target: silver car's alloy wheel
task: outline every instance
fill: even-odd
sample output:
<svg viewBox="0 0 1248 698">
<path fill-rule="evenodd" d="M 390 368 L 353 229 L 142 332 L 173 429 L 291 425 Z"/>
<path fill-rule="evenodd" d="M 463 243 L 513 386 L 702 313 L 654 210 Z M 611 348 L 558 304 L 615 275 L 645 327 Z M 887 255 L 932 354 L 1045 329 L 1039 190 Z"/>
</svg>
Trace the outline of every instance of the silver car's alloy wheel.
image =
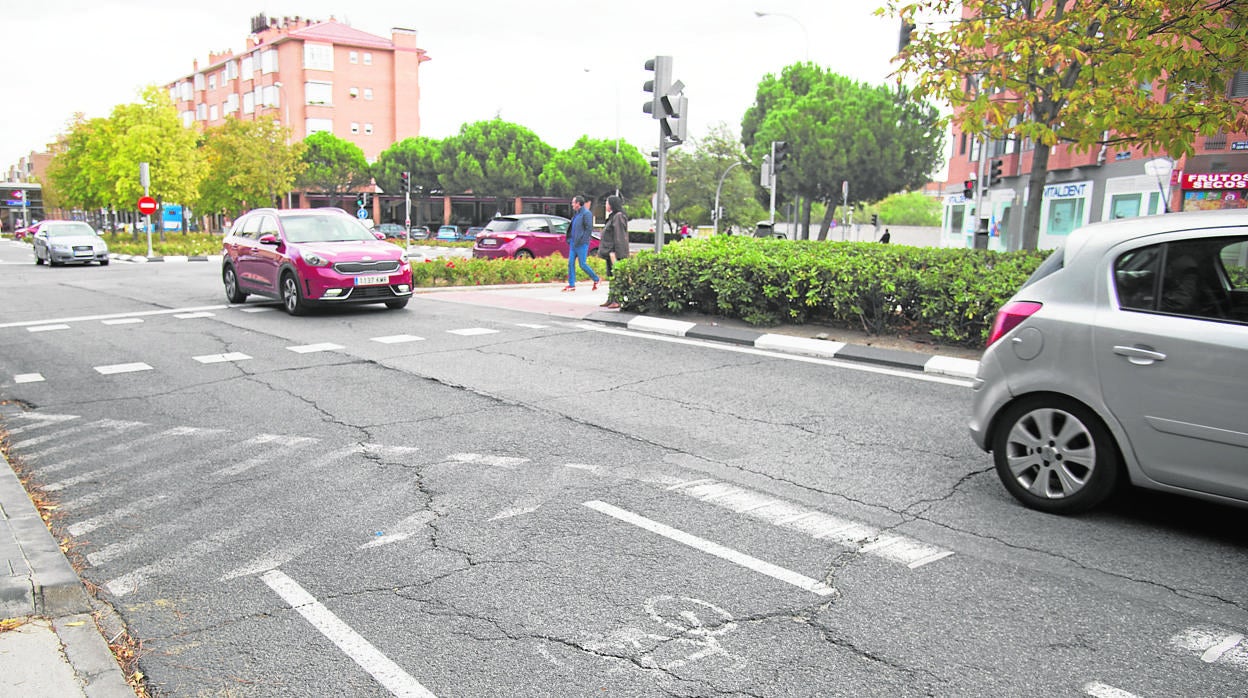
<svg viewBox="0 0 1248 698">
<path fill-rule="evenodd" d="M 1029 507 L 1053 513 L 1075 513 L 1088 510 L 1105 500 L 1116 487 L 1120 470 L 1118 452 L 1108 431 L 1092 412 L 1080 403 L 1058 396 L 1037 396 L 1016 403 L 1003 412 L 995 430 L 993 453 L 999 478 L 1012 495 Z"/>
<path fill-rule="evenodd" d="M 1085 487 L 1096 465 L 1096 448 L 1092 437 L 1087 428 L 1076 417 L 1060 409 L 1044 408 L 1027 413 L 1014 423 L 1007 438 L 1007 457 L 1011 473 L 1020 484 L 1035 496 L 1050 498 L 1062 498 L 1071 496 Z"/>
</svg>

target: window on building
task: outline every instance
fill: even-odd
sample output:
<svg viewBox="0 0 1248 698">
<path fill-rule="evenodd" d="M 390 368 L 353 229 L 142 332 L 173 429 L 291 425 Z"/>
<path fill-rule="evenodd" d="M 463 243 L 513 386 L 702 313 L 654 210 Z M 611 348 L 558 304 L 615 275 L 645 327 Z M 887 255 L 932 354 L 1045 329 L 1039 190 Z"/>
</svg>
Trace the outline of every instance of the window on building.
<svg viewBox="0 0 1248 698">
<path fill-rule="evenodd" d="M 205 89 L 205 76 L 202 74 L 197 74 L 193 76 L 194 88 L 197 92 Z"/>
<path fill-rule="evenodd" d="M 1248 97 L 1248 70 L 1241 70 L 1235 72 L 1234 76 L 1231 82 L 1230 97 L 1237 98 Z"/>
<path fill-rule="evenodd" d="M 217 85 L 217 78 L 215 74 L 208 76 L 208 90 L 215 90 Z"/>
<path fill-rule="evenodd" d="M 214 104 L 209 107 L 209 121 L 215 121 L 219 119 L 219 105 Z"/>
<path fill-rule="evenodd" d="M 982 143 L 978 137 L 972 137 L 969 159 L 971 161 L 978 161 L 980 158 L 980 152 Z"/>
<path fill-rule="evenodd" d="M 355 134 L 359 134 L 360 130 L 360 126 L 358 122 L 351 122 L 350 127 L 350 133 Z"/>
<path fill-rule="evenodd" d="M 364 65 L 372 65 L 373 60 L 372 58 L 372 54 L 366 51 L 363 55 L 363 61 Z"/>
<path fill-rule="evenodd" d="M 309 134 L 320 132 L 333 132 L 333 124 L 332 119 L 318 118 L 308 118 L 305 123 L 305 131 Z"/>
<path fill-rule="evenodd" d="M 200 103 L 196 105 L 195 113 L 195 117 L 197 121 L 202 121 L 207 119 L 208 113 L 208 109 L 206 103 Z"/>
<path fill-rule="evenodd" d="M 243 94 L 242 108 L 244 114 L 253 114 L 255 110 L 255 92 L 248 92 Z"/>
<path fill-rule="evenodd" d="M 262 105 L 270 107 L 280 107 L 281 95 L 281 88 L 275 85 L 263 86 L 263 96 Z"/>
<path fill-rule="evenodd" d="M 193 90 L 192 83 L 188 81 L 185 81 L 179 84 L 181 101 L 189 101 L 193 99 Z"/>
<path fill-rule="evenodd" d="M 967 150 L 967 142 L 968 138 L 966 132 L 961 134 L 959 155 L 965 155 Z"/>
<path fill-rule="evenodd" d="M 307 82 L 305 85 L 305 103 L 309 105 L 319 105 L 332 106 L 333 102 L 332 95 L 332 83 L 328 82 Z"/>
<path fill-rule="evenodd" d="M 364 126 L 364 131 L 365 135 L 372 135 L 374 131 L 373 123 L 366 123 Z"/>
<path fill-rule="evenodd" d="M 251 79 L 255 72 L 253 56 L 250 54 L 241 58 L 241 71 L 244 79 Z"/>
<path fill-rule="evenodd" d="M 235 113 L 239 110 L 239 100 L 237 94 L 228 94 L 223 105 L 223 115 Z"/>
<path fill-rule="evenodd" d="M 227 80 L 237 79 L 239 76 L 239 70 L 238 61 L 232 60 L 225 65 L 224 75 Z"/>
<path fill-rule="evenodd" d="M 372 88 L 363 88 L 363 95 L 364 99 L 369 101 L 373 100 L 373 92 Z"/>
<path fill-rule="evenodd" d="M 270 74 L 278 71 L 278 52 L 274 49 L 268 49 L 260 52 L 260 72 L 263 74 Z"/>
<path fill-rule="evenodd" d="M 334 69 L 333 52 L 333 45 L 320 43 L 304 42 L 304 69 L 331 71 Z"/>
<path fill-rule="evenodd" d="M 195 112 L 191 110 L 181 112 L 180 116 L 182 125 L 186 128 L 190 128 L 195 122 Z"/>
<path fill-rule="evenodd" d="M 180 101 L 178 93 L 179 92 L 177 84 L 169 88 L 168 93 L 170 100 L 174 102 Z"/>
<path fill-rule="evenodd" d="M 359 53 L 356 51 L 349 51 L 349 62 L 352 64 L 357 64 L 359 61 Z"/>
</svg>

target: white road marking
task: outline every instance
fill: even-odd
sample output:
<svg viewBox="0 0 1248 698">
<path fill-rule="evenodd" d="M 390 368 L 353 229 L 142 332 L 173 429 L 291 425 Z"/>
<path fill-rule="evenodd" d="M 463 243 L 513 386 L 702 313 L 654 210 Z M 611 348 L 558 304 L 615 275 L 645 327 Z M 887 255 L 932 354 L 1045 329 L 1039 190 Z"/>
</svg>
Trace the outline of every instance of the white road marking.
<svg viewBox="0 0 1248 698">
<path fill-rule="evenodd" d="M 99 366 L 94 367 L 94 370 L 103 375 L 111 375 L 154 370 L 151 366 L 145 363 L 139 362 L 135 363 L 130 363 Z"/>
<path fill-rule="evenodd" d="M 1084 685 L 1083 690 L 1086 694 L 1095 698 L 1139 698 L 1134 694 L 1103 683 L 1094 681 Z"/>
<path fill-rule="evenodd" d="M 229 306 L 219 305 L 195 307 L 150 311 L 145 311 L 88 316 L 80 316 L 47 320 L 24 321 L 0 324 L 0 329 L 16 327 L 28 327 L 34 325 L 42 325 L 50 323 L 68 323 L 86 321 L 100 321 L 119 318 L 144 317 L 192 312 L 226 309 Z"/>
<path fill-rule="evenodd" d="M 65 488 L 89 481 L 106 473 L 107 469 L 99 469 L 80 474 L 80 475 L 45 485 L 42 489 L 46 492 L 50 492 L 59 491 Z M 130 444 L 126 444 L 127 449 Z"/>
<path fill-rule="evenodd" d="M 211 312 L 191 312 L 189 313 L 183 313 L 175 314 L 174 317 L 178 319 L 193 319 L 213 317 L 216 315 Z"/>
<path fill-rule="evenodd" d="M 67 324 L 51 324 L 47 325 L 39 325 L 27 327 L 28 332 L 35 333 L 39 332 L 52 331 L 66 330 L 71 327 Z"/>
<path fill-rule="evenodd" d="M 41 428 L 47 426 L 54 426 L 63 422 L 81 419 L 79 415 L 65 415 L 30 413 L 22 413 L 14 416 L 17 418 L 38 422 L 35 424 L 28 424 L 23 426 L 13 427 L 8 430 L 10 437 L 23 433 L 30 430 Z"/>
<path fill-rule="evenodd" d="M 667 489 L 780 527 L 805 533 L 818 540 L 830 540 L 844 546 L 857 548 L 858 552 L 870 554 L 904 564 L 913 569 L 950 556 L 952 552 L 903 536 L 886 533 L 876 528 L 810 509 L 756 492 L 710 479 L 700 479 L 668 487 Z"/>
<path fill-rule="evenodd" d="M 218 550 L 244 535 L 244 531 L 239 528 L 209 533 L 204 539 L 195 541 L 184 547 L 177 554 L 138 568 L 106 583 L 105 586 L 113 596 L 121 597 L 129 594 L 148 584 L 153 577 L 166 574 L 175 569 L 182 567 Z"/>
<path fill-rule="evenodd" d="M 547 329 L 550 327 L 547 325 L 526 323 L 517 323 L 517 326 L 533 329 Z"/>
<path fill-rule="evenodd" d="M 242 443 L 242 447 L 249 450 L 260 445 L 277 444 L 266 453 L 259 454 L 249 459 L 215 471 L 212 475 L 223 476 L 232 476 L 240 474 L 277 458 L 288 455 L 307 445 L 318 443 L 319 439 L 308 437 L 301 437 L 270 434 L 261 434 Z"/>
<path fill-rule="evenodd" d="M 846 369 L 851 370 L 886 375 L 914 380 L 969 388 L 973 385 L 970 380 L 960 379 L 933 374 L 926 374 L 911 370 L 894 369 L 865 363 L 781 353 L 743 346 L 679 337 L 675 337 L 649 332 L 640 332 L 586 322 L 575 326 L 581 329 L 598 332 L 655 341 L 681 344 L 717 350 Z"/>
<path fill-rule="evenodd" d="M 499 332 L 499 330 L 484 328 L 466 328 L 464 329 L 448 330 L 447 333 L 463 336 L 476 336 L 493 334 Z"/>
<path fill-rule="evenodd" d="M 1171 646 L 1177 649 L 1198 654 L 1199 658 L 1205 663 L 1226 665 L 1244 671 L 1248 671 L 1248 643 L 1244 642 L 1245 638 L 1244 634 L 1213 627 L 1190 627 L 1170 639 Z"/>
<path fill-rule="evenodd" d="M 78 537 L 102 527 L 125 519 L 147 510 L 155 507 L 168 498 L 166 495 L 158 495 L 137 501 L 131 504 L 71 525 L 66 530 L 71 536 Z"/>
<path fill-rule="evenodd" d="M 458 453 L 449 455 L 447 459 L 457 462 L 487 465 L 507 469 L 514 469 L 519 465 L 529 462 L 529 458 L 490 455 L 471 453 Z"/>
<path fill-rule="evenodd" d="M 434 512 L 426 510 L 407 517 L 395 524 L 389 533 L 383 532 L 381 536 L 376 536 L 368 542 L 360 546 L 360 549 L 367 549 L 405 540 L 425 530 L 426 525 L 436 517 Z"/>
<path fill-rule="evenodd" d="M 205 364 L 250 360 L 253 357 L 240 352 L 231 352 L 229 353 L 206 355 L 191 357 L 196 361 Z"/>
<path fill-rule="evenodd" d="M 276 310 L 276 307 L 270 306 L 260 306 L 256 307 L 248 307 L 240 308 L 241 312 L 248 313 L 256 313 L 271 312 Z"/>
<path fill-rule="evenodd" d="M 130 453 L 139 447 L 165 438 L 181 436 L 201 436 L 222 434 L 224 430 L 182 426 L 171 428 L 155 434 L 151 434 L 135 439 L 131 439 L 99 451 L 95 451 L 71 458 L 61 460 L 54 464 L 39 468 L 39 475 L 46 476 L 82 462 L 97 460 L 103 456 L 126 452 L 127 456 L 120 466 L 124 469 L 132 467 L 158 456 L 152 452 L 137 454 Z"/>
<path fill-rule="evenodd" d="M 778 580 L 822 596 L 834 594 L 835 590 L 822 582 L 798 573 L 668 526 L 631 512 L 597 500 L 582 503 L 587 507 L 709 554 L 734 563 Z"/>
<path fill-rule="evenodd" d="M 261 579 L 288 604 L 374 678 L 393 695 L 408 698 L 436 698 L 434 694 L 373 646 L 364 638 L 343 622 L 292 579 L 279 570 L 273 570 L 264 574 Z"/>
<path fill-rule="evenodd" d="M 27 373 L 23 374 L 16 374 L 14 377 L 15 384 L 21 384 L 39 382 L 43 382 L 45 379 L 43 375 L 39 373 Z"/>
<path fill-rule="evenodd" d="M 344 349 L 344 346 L 331 343 L 319 343 L 307 345 L 285 347 L 289 351 L 302 354 L 329 351 L 334 351 Z"/>
<path fill-rule="evenodd" d="M 51 441 L 59 441 L 60 445 L 47 449 L 36 454 L 26 454 L 26 457 L 37 457 L 43 454 L 67 448 L 77 448 L 83 444 L 113 435 L 108 433 L 80 438 L 86 432 L 90 430 L 102 429 L 111 432 L 123 432 L 147 425 L 142 422 L 131 422 L 108 419 L 104 419 L 88 423 L 76 425 L 65 432 L 59 432 L 26 439 L 11 444 L 15 448 L 30 448 Z"/>
<path fill-rule="evenodd" d="M 273 570 L 290 561 L 307 551 L 312 546 L 306 545 L 300 545 L 293 548 L 276 548 L 272 549 L 259 558 L 254 559 L 245 565 L 228 572 L 217 580 L 221 582 L 240 577 L 253 575 Z"/>
<path fill-rule="evenodd" d="M 384 344 L 394 344 L 419 341 L 425 341 L 425 338 L 406 334 L 376 337 L 371 338 L 372 341 Z"/>
<path fill-rule="evenodd" d="M 520 505 L 504 509 L 489 519 L 489 521 L 495 521 L 535 512 L 540 508 L 540 505 Z"/>
<path fill-rule="evenodd" d="M 115 325 L 136 324 L 142 323 L 145 321 L 140 318 L 119 318 L 121 319 L 103 320 L 102 324 L 111 326 Z"/>
</svg>

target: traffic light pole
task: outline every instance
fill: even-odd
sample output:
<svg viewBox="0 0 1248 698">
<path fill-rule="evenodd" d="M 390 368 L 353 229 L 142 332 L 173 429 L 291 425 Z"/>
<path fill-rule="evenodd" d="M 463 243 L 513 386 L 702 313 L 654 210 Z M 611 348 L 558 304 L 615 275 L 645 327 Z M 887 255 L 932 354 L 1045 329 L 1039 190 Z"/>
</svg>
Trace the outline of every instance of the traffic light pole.
<svg viewBox="0 0 1248 698">
<path fill-rule="evenodd" d="M 986 173 L 988 143 L 981 134 L 980 150 L 975 193 L 975 204 L 977 220 L 977 226 L 974 234 L 973 249 L 988 249 L 988 232 L 989 217 L 987 213 L 987 186 L 985 177 Z"/>
<path fill-rule="evenodd" d="M 775 152 L 776 146 L 776 142 L 772 140 L 770 158 L 771 166 L 769 171 L 770 179 L 769 187 L 770 193 L 769 223 L 773 231 L 775 222 L 776 194 L 777 177 L 776 166 L 776 157 Z"/>
<path fill-rule="evenodd" d="M 657 191 L 655 199 L 655 213 L 656 219 L 654 245 L 656 254 L 662 251 L 664 240 L 664 227 L 666 211 L 666 154 L 668 147 L 668 139 L 663 135 L 663 131 L 660 126 L 659 154 L 658 158 Z"/>
</svg>

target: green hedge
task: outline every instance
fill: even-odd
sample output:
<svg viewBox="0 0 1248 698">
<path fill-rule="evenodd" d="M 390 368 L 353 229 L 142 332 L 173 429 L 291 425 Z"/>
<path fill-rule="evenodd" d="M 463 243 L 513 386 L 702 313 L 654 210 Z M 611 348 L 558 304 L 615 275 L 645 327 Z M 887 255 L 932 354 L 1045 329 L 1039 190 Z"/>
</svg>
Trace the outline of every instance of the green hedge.
<svg viewBox="0 0 1248 698">
<path fill-rule="evenodd" d="M 548 257 L 529 259 L 442 258 L 411 264 L 414 287 L 487 285 L 533 283 L 566 282 L 568 270 L 567 259 L 559 254 Z M 605 272 L 605 263 L 599 258 L 589 258 L 589 264 L 601 277 Z M 588 279 L 587 275 L 578 270 L 578 279 Z"/>
<path fill-rule="evenodd" d="M 1002 253 L 978 250 L 922 248 L 872 243 L 770 240 L 722 235 L 668 247 L 659 255 L 645 251 L 620 263 L 612 280 L 611 296 L 624 310 L 642 313 L 696 312 L 738 318 L 757 325 L 816 322 L 859 328 L 870 333 L 926 334 L 942 343 L 972 346 L 983 343 L 999 306 L 1015 292 L 1045 257 L 1045 252 Z"/>
</svg>

